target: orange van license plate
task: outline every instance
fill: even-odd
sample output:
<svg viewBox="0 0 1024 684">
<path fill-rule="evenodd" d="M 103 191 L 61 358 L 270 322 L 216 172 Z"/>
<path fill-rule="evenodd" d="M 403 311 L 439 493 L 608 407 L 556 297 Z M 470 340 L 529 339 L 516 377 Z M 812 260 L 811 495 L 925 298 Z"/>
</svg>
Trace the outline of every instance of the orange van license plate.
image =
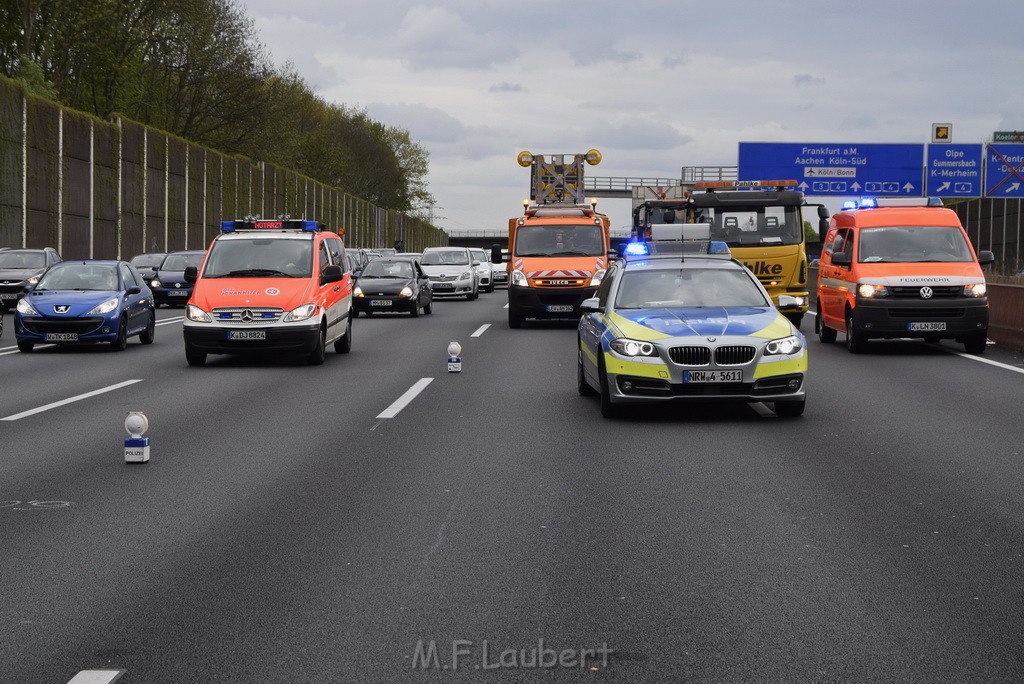
<svg viewBox="0 0 1024 684">
<path fill-rule="evenodd" d="M 908 325 L 908 331 L 946 331 L 946 322 L 910 322 Z"/>
<path fill-rule="evenodd" d="M 233 341 L 242 340 L 266 340 L 266 331 L 262 330 L 250 330 L 236 331 L 228 331 L 228 339 Z"/>
</svg>

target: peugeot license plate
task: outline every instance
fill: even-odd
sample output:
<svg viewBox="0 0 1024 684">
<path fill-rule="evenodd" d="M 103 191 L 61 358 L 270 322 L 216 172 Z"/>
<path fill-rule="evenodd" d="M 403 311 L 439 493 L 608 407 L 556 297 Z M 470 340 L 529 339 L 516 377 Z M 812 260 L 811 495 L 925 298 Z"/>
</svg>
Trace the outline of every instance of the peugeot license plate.
<svg viewBox="0 0 1024 684">
<path fill-rule="evenodd" d="M 79 338 L 78 333 L 45 333 L 45 340 L 48 342 L 77 342 Z"/>
<path fill-rule="evenodd" d="M 683 381 L 686 383 L 716 383 L 739 382 L 743 382 L 743 374 L 741 370 L 721 370 L 713 371 L 688 371 L 684 372 Z"/>
<path fill-rule="evenodd" d="M 549 313 L 571 313 L 574 309 L 573 305 L 545 305 L 545 311 Z"/>
<path fill-rule="evenodd" d="M 266 331 L 262 330 L 232 330 L 228 332 L 228 339 L 233 341 L 254 340 L 266 340 Z"/>
<path fill-rule="evenodd" d="M 907 324 L 908 326 L 908 331 L 946 331 L 946 322 L 911 322 Z"/>
</svg>

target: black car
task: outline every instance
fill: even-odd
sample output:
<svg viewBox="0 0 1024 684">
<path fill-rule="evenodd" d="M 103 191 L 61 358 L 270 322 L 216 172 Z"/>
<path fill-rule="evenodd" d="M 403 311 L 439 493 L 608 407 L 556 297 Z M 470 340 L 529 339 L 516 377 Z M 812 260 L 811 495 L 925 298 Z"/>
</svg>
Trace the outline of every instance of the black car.
<svg viewBox="0 0 1024 684">
<path fill-rule="evenodd" d="M 184 270 L 190 266 L 200 267 L 206 252 L 202 250 L 184 250 L 168 253 L 156 270 L 155 275 L 147 282 L 153 294 L 154 302 L 158 308 L 162 303 L 171 306 L 184 306 L 192 295 L 193 284 L 186 281 L 184 277 Z"/>
<path fill-rule="evenodd" d="M 38 249 L 26 248 L 24 249 L 7 249 L 0 251 L 0 296 L 3 312 L 11 310 L 24 293 L 24 288 L 35 284 L 46 269 L 62 260 L 56 250 L 52 248 L 44 248 Z"/>
<path fill-rule="evenodd" d="M 148 286 L 150 281 L 156 275 L 156 271 L 167 255 L 165 252 L 154 252 L 152 253 L 144 253 L 133 256 L 129 262 L 145 279 Z"/>
<path fill-rule="evenodd" d="M 360 275 L 358 284 L 353 291 L 353 316 L 363 313 L 369 315 L 379 311 L 392 311 L 409 312 L 413 317 L 417 316 L 421 308 L 426 315 L 432 313 L 432 287 L 426 275 L 414 259 L 395 257 L 381 257 L 368 262 Z"/>
</svg>

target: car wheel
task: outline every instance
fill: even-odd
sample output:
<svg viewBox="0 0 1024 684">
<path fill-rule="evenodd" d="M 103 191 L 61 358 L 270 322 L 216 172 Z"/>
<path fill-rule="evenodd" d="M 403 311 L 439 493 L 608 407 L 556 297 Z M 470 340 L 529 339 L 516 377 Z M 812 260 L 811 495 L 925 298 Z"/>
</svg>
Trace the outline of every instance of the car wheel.
<svg viewBox="0 0 1024 684">
<path fill-rule="evenodd" d="M 25 353 L 31 353 L 34 347 L 34 343 L 30 341 L 17 340 L 17 346 L 20 352 Z"/>
<path fill-rule="evenodd" d="M 817 314 L 815 317 L 815 330 L 821 343 L 829 344 L 834 343 L 837 337 L 837 331 L 826 326 L 822 319 L 821 307 L 820 302 L 818 302 L 817 309 Z"/>
<path fill-rule="evenodd" d="M 488 288 L 486 290 L 487 293 L 493 293 L 495 290 L 495 285 L 492 284 L 488 286 Z"/>
<path fill-rule="evenodd" d="M 603 356 L 603 352 L 599 350 L 599 362 L 598 371 L 600 390 L 600 410 L 603 417 L 611 419 L 621 416 L 621 407 L 611 402 L 609 384 L 607 374 L 605 368 Z"/>
<path fill-rule="evenodd" d="M 799 401 L 778 401 L 774 402 L 774 409 L 777 416 L 781 418 L 793 418 L 801 416 L 804 412 L 806 401 L 802 400 Z"/>
<path fill-rule="evenodd" d="M 966 353 L 979 355 L 985 352 L 987 345 L 987 334 L 983 334 L 968 336 L 963 342 Z"/>
<path fill-rule="evenodd" d="M 353 316 L 349 316 L 345 333 L 342 338 L 334 342 L 334 348 L 336 353 L 343 354 L 347 354 L 351 352 L 352 334 L 352 320 Z"/>
<path fill-rule="evenodd" d="M 156 320 L 155 311 L 151 311 L 150 319 L 145 330 L 140 333 L 139 338 L 141 343 L 146 345 L 154 343 L 155 335 Z"/>
<path fill-rule="evenodd" d="M 317 344 L 307 357 L 307 361 L 308 365 L 313 365 L 318 366 L 324 363 L 326 356 L 326 326 L 322 322 L 319 330 L 319 334 L 317 338 Z"/>
<path fill-rule="evenodd" d="M 186 360 L 189 366 L 195 367 L 204 366 L 207 360 L 207 354 L 196 349 L 187 343 L 185 349 Z"/>
<path fill-rule="evenodd" d="M 123 315 L 119 321 L 117 338 L 109 343 L 112 351 L 124 351 L 127 347 L 128 335 L 127 337 L 128 330 L 127 317 Z"/>
<path fill-rule="evenodd" d="M 359 312 L 355 307 L 351 307 L 351 318 L 358 318 L 359 314 Z"/>
<path fill-rule="evenodd" d="M 414 301 L 409 312 L 411 317 L 418 317 L 419 313 L 419 306 L 418 301 Z"/>
<path fill-rule="evenodd" d="M 578 346 L 578 392 L 580 396 L 591 397 L 596 396 L 598 393 L 589 384 L 586 380 L 583 358 L 583 352 L 581 346 Z"/>
<path fill-rule="evenodd" d="M 428 297 L 427 303 L 423 307 L 423 312 L 428 315 L 432 313 L 432 299 Z"/>
<path fill-rule="evenodd" d="M 852 310 L 848 310 L 846 318 L 846 345 L 848 352 L 856 354 L 866 352 L 867 340 L 863 333 L 859 332 L 856 328 Z"/>
</svg>

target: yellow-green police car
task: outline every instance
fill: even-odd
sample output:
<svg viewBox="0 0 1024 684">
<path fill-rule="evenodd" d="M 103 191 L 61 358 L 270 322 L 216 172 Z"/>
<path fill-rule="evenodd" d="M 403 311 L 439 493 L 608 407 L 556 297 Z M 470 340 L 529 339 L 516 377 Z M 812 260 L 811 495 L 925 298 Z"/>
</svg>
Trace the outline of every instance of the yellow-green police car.
<svg viewBox="0 0 1024 684">
<path fill-rule="evenodd" d="M 583 301 L 578 333 L 578 390 L 583 396 L 599 396 L 602 415 L 614 418 L 624 405 L 655 402 L 771 402 L 778 417 L 799 417 L 805 409 L 806 339 L 775 307 L 766 290 L 742 263 L 732 259 L 723 243 L 711 243 L 712 254 L 650 254 L 649 242 L 629 243 L 625 257 L 609 268 L 594 298 Z"/>
</svg>

